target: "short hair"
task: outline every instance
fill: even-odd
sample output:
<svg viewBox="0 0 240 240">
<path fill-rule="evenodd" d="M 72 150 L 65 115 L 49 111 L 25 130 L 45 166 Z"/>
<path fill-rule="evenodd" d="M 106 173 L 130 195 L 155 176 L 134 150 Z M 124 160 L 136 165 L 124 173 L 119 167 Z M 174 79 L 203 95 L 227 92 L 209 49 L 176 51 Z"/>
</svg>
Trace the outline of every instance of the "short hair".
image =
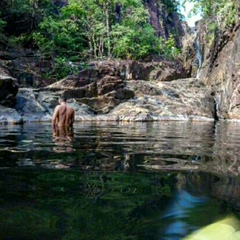
<svg viewBox="0 0 240 240">
<path fill-rule="evenodd" d="M 59 99 L 60 102 L 66 102 L 67 100 L 66 96 L 60 96 Z"/>
</svg>

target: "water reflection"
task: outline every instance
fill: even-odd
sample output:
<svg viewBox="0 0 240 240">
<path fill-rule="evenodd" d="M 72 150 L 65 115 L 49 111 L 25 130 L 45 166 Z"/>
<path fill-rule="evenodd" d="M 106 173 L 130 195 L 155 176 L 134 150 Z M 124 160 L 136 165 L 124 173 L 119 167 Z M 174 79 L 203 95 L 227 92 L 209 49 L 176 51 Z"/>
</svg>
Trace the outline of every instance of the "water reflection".
<svg viewBox="0 0 240 240">
<path fill-rule="evenodd" d="M 0 167 L 16 166 L 20 162 L 23 167 L 25 161 L 28 166 L 30 160 L 34 166 L 46 166 L 46 162 L 51 163 L 53 169 L 55 160 L 61 160 L 62 164 L 72 168 L 97 170 L 140 171 L 156 171 L 166 170 L 177 171 L 181 170 L 186 171 L 202 171 L 211 173 L 215 175 L 238 176 L 240 170 L 239 163 L 240 125 L 236 123 L 203 123 L 179 122 L 156 122 L 152 123 L 79 123 L 75 125 L 74 131 L 67 129 L 53 131 L 53 138 L 51 138 L 51 126 L 46 124 L 31 124 L 23 126 L 4 125 L 0 126 Z M 4 161 L 6 157 L 12 161 Z"/>
<path fill-rule="evenodd" d="M 209 178 L 209 176 L 202 174 L 191 173 L 185 174 L 180 173 L 176 175 L 176 189 L 173 196 L 164 213 L 162 217 L 163 222 L 165 227 L 162 228 L 161 235 L 163 240 L 171 239 L 172 240 L 178 240 L 183 238 L 190 233 L 198 229 L 203 225 L 207 224 L 211 222 L 215 219 L 220 216 L 220 213 L 214 213 L 215 209 L 211 207 L 211 202 L 212 200 L 210 196 L 211 192 L 211 184 L 212 178 Z M 211 212 L 211 216 L 209 216 L 209 212 Z"/>
<path fill-rule="evenodd" d="M 239 240 L 240 238 L 240 221 L 233 216 L 226 216 L 226 217 L 198 230 L 183 239 L 186 240 L 197 240 L 201 239 L 208 240 L 220 240 L 218 239 L 225 240 Z"/>
<path fill-rule="evenodd" d="M 187 219 L 188 219 L 190 214 L 199 209 L 202 205 L 206 204 L 207 200 L 206 197 L 202 196 L 196 196 L 192 195 L 188 192 L 185 190 L 178 190 L 175 194 L 174 196 L 171 204 L 167 210 L 163 217 L 168 223 L 163 235 L 166 236 L 162 239 L 181 239 L 189 233 L 197 229 L 198 228 L 187 223 Z"/>
<path fill-rule="evenodd" d="M 58 133 L 52 131 L 51 124 L 27 124 L 23 126 L 11 125 L 0 125 L 0 189 L 1 193 L 0 222 L 0 229 L 6 229 L 0 235 L 1 239 L 36 239 L 40 236 L 44 239 L 166 239 L 181 239 L 196 230 L 214 222 L 226 216 L 230 213 L 238 217 L 240 204 L 239 173 L 240 169 L 239 164 L 240 124 L 234 123 L 219 123 L 167 122 L 141 123 L 96 123 L 76 123 L 74 131 L 69 134 L 65 130 Z"/>
<path fill-rule="evenodd" d="M 58 127 L 59 126 L 55 126 L 53 127 L 52 128 L 52 132 L 53 142 L 54 142 L 56 146 L 54 148 L 53 146 L 53 151 L 57 153 L 72 152 L 75 150 L 72 146 L 71 142 L 73 141 L 74 137 L 74 131 L 73 127 L 64 126 Z"/>
</svg>

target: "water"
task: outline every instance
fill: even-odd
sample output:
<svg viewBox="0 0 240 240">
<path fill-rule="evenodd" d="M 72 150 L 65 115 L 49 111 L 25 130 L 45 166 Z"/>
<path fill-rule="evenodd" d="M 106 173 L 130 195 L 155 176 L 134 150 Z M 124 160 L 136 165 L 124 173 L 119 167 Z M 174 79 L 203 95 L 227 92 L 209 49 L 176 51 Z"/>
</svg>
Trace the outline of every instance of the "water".
<svg viewBox="0 0 240 240">
<path fill-rule="evenodd" d="M 181 122 L 157 122 L 153 123 L 76 123 L 74 129 L 74 137 L 66 139 L 53 139 L 50 124 L 0 125 L 0 239 L 62 239 L 66 240 L 77 239 L 117 239 L 144 239 L 177 240 L 183 238 L 194 231 L 225 217 L 230 215 L 239 218 L 240 196 L 239 163 L 240 123 L 220 123 L 216 124 L 208 122 L 201 123 Z"/>
<path fill-rule="evenodd" d="M 203 60 L 202 47 L 201 48 L 200 36 L 196 33 L 195 47 L 196 49 L 196 56 L 198 67 L 197 75 L 196 78 L 199 78 L 200 68 L 201 70 Z"/>
</svg>

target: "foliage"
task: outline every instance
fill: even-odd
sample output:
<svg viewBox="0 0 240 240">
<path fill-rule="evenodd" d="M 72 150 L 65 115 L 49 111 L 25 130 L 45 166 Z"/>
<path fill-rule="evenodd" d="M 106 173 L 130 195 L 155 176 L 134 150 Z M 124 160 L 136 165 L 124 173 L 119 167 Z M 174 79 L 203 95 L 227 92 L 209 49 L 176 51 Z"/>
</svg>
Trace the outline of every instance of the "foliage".
<svg viewBox="0 0 240 240">
<path fill-rule="evenodd" d="M 141 239 L 141 235 L 144 235 L 150 221 L 154 221 L 158 223 L 160 214 L 165 208 L 166 201 L 172 196 L 168 193 L 173 189 L 173 176 L 169 174 L 128 174 L 120 173 L 65 171 L 36 170 L 32 169 L 26 171 L 0 172 L 1 186 L 0 228 L 5 230 L 0 233 L 0 239 L 39 239 L 39 236 L 44 239 L 117 239 Z M 151 237 L 155 233 L 151 231 Z"/>
<path fill-rule="evenodd" d="M 159 38 L 155 35 L 155 31 L 148 21 L 149 16 L 141 1 L 137 0 L 125 1 L 127 0 L 112 0 L 104 1 L 92 0 L 86 5 L 84 0 L 70 0 L 68 6 L 61 9 L 61 14 L 47 17 L 39 26 L 39 31 L 34 34 L 34 39 L 40 48 L 41 52 L 48 56 L 56 55 L 60 57 L 66 57 L 75 56 L 79 56 L 79 60 L 84 59 L 121 58 L 141 59 L 150 55 L 158 53 L 161 50 L 168 53 L 165 57 L 172 57 L 171 51 L 162 48 L 168 47 L 168 43 L 160 45 Z M 121 7 L 120 13 L 116 10 L 117 6 Z"/>
<path fill-rule="evenodd" d="M 50 6 L 51 1 L 49 0 L 13 0 L 9 1 L 5 0 L 2 0 L 0 4 L 0 8 L 2 12 L 3 16 L 2 17 L 7 24 L 6 25 L 5 31 L 9 33 L 14 35 L 18 35 L 22 33 L 29 33 L 36 29 L 39 23 L 47 13 L 48 10 L 50 10 Z"/>
<path fill-rule="evenodd" d="M 113 56 L 117 58 L 140 59 L 150 55 L 152 53 L 158 53 L 160 45 L 159 44 L 159 38 L 155 37 L 153 28 L 147 23 L 141 26 L 136 25 L 132 24 L 132 27 L 119 25 L 117 23 L 114 27 L 112 33 L 113 52 Z"/>
<path fill-rule="evenodd" d="M 6 22 L 2 19 L 1 18 L 2 15 L 0 10 L 0 44 L 3 40 L 3 28 L 6 26 Z"/>
<path fill-rule="evenodd" d="M 5 21 L 0 18 L 0 33 L 4 30 L 3 29 L 6 25 L 6 21 Z M 1 17 L 1 11 L 0 13 L 0 17 Z"/>
<path fill-rule="evenodd" d="M 64 58 L 59 57 L 54 59 L 53 68 L 52 72 L 49 73 L 50 76 L 59 80 L 67 76 L 68 75 L 72 74 L 77 73 L 77 67 L 72 64 L 72 62 L 65 58 Z"/>
<path fill-rule="evenodd" d="M 162 46 L 160 50 L 160 55 L 161 55 L 168 59 L 176 59 L 178 56 L 180 52 L 180 50 L 176 47 L 174 37 L 171 35 L 168 40 L 162 40 L 164 39 L 160 38 L 160 45 Z"/>
<path fill-rule="evenodd" d="M 179 7 L 179 1 L 173 1 L 165 0 L 160 1 L 163 2 L 161 3 L 165 5 L 164 6 L 166 9 L 168 13 L 170 13 L 177 12 Z"/>
<path fill-rule="evenodd" d="M 52 56 L 52 54 L 61 55 L 70 57 L 79 54 L 83 49 L 85 41 L 84 36 L 81 35 L 81 24 L 74 19 L 68 18 L 58 19 L 56 22 L 56 19 L 50 16 L 40 23 L 39 27 L 41 31 L 33 33 L 33 38 L 38 45 L 41 51 L 47 56 Z"/>
<path fill-rule="evenodd" d="M 134 6 L 128 6 L 123 8 L 124 16 L 125 16 L 122 20 L 121 24 L 117 23 L 112 26 L 112 30 L 113 56 L 119 58 L 123 58 L 140 59 L 145 57 L 149 55 L 154 52 L 158 42 L 158 38 L 155 36 L 155 32 L 151 25 L 148 22 L 148 14 L 142 5 L 137 6 L 133 5 Z"/>
<path fill-rule="evenodd" d="M 192 14 L 201 13 L 203 16 L 203 18 L 214 17 L 214 22 L 216 22 L 217 26 L 223 28 L 227 26 L 231 26 L 236 23 L 237 17 L 237 4 L 238 4 L 236 0 L 188 0 L 184 0 L 183 3 L 184 6 L 187 2 L 191 2 L 194 3 L 194 7 L 192 11 Z"/>
<path fill-rule="evenodd" d="M 10 36 L 13 36 L 15 42 L 24 46 L 33 47 L 39 50 L 39 55 L 43 58 L 48 58 L 54 60 L 54 70 L 49 74 L 56 78 L 63 77 L 73 70 L 68 65 L 69 60 L 79 62 L 93 60 L 117 58 L 138 60 L 145 59 L 152 55 L 160 55 L 170 59 L 176 57 L 177 50 L 172 37 L 169 39 L 159 39 L 154 28 L 150 23 L 150 16 L 148 11 L 142 0 L 89 0 L 86 5 L 86 0 L 69 0 L 67 5 L 59 7 L 51 0 L 1 0 L 0 7 L 3 13 L 0 19 L 0 28 Z M 160 4 L 171 20 L 172 13 L 177 12 L 178 3 L 174 1 L 158 0 L 156 4 Z"/>
<path fill-rule="evenodd" d="M 128 58 L 137 60 L 146 58 L 150 55 L 159 55 L 165 58 L 172 59 L 177 57 L 179 51 L 176 46 L 172 33 L 168 39 L 158 38 L 153 27 L 149 24 L 149 14 L 144 5 L 145 1 L 137 0 L 89 0 L 87 4 L 85 0 L 69 0 L 67 6 L 60 8 L 53 4 L 51 0 L 2 0 L 0 4 L 2 15 L 0 19 L 0 32 L 5 31 L 16 36 L 18 41 L 27 43 L 34 42 L 34 46 L 38 47 L 42 56 L 55 59 L 55 76 L 59 66 L 65 65 L 63 73 L 67 73 L 68 64 L 63 64 L 64 61 L 83 61 L 91 59 L 118 58 Z M 194 3 L 194 8 L 192 13 L 201 12 L 204 18 L 210 16 L 214 18 L 214 30 L 212 26 L 210 32 L 214 32 L 217 29 L 222 29 L 235 23 L 237 14 L 237 4 L 236 0 L 182 0 L 183 4 L 190 2 Z M 157 3 L 161 5 L 171 19 L 171 13 L 178 13 L 179 1 L 158 0 Z"/>
</svg>

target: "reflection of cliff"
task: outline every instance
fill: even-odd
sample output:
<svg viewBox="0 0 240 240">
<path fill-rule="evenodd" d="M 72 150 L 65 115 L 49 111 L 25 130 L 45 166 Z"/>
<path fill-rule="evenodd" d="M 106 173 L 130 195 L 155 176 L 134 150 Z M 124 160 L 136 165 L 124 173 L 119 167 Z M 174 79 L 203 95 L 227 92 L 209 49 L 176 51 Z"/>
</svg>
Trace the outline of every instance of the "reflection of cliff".
<svg viewBox="0 0 240 240">
<path fill-rule="evenodd" d="M 239 203 L 240 195 L 240 178 L 236 176 L 237 177 L 227 177 L 223 175 L 216 177 L 218 176 L 211 175 L 204 173 L 197 173 L 195 174 L 190 174 L 186 175 L 187 177 L 186 183 L 186 187 L 191 193 L 195 194 L 204 193 L 225 201 L 229 205 L 236 209 L 240 208 L 240 201 Z M 224 211 L 224 209 L 221 210 Z"/>
<path fill-rule="evenodd" d="M 227 155 L 213 157 L 211 161 L 205 164 L 198 168 L 199 170 L 213 174 L 220 177 L 228 176 L 230 177 L 239 176 L 240 174 L 240 158 L 239 160 L 238 156 L 234 156 L 226 154 Z"/>
<path fill-rule="evenodd" d="M 215 134 L 214 144 L 212 148 L 213 153 L 211 157 L 211 161 L 206 162 L 202 167 L 201 165 L 201 170 L 207 172 L 211 173 L 220 177 L 227 176 L 232 177 L 239 176 L 240 172 L 239 146 L 240 138 L 239 140 L 240 132 L 240 128 L 239 124 L 235 123 L 220 123 L 216 125 Z"/>
<path fill-rule="evenodd" d="M 197 190 L 204 189 L 198 185 L 203 183 L 207 185 L 204 187 L 209 189 L 212 196 L 213 196 L 223 200 L 229 203 L 238 209 L 240 206 L 240 201 L 239 203 L 240 195 L 240 171 L 239 162 L 240 160 L 235 157 L 235 161 L 233 161 L 234 157 L 230 159 L 218 157 L 204 165 L 195 164 L 190 162 L 184 161 L 179 161 L 174 164 L 162 165 L 153 165 L 148 167 L 151 169 L 169 171 L 178 171 L 183 172 L 188 171 L 195 172 L 196 179 L 191 178 L 189 183 L 196 186 Z M 210 178 L 207 182 L 203 179 L 198 178 L 200 173 L 203 173 Z"/>
<path fill-rule="evenodd" d="M 188 173 L 182 174 L 180 173 L 176 175 L 177 184 L 177 188 L 173 196 L 171 202 L 167 206 L 165 212 L 163 216 L 163 223 L 161 227 L 163 233 L 164 238 L 160 239 L 182 239 L 187 235 L 202 227 L 226 216 L 230 213 L 230 210 L 224 206 L 223 202 L 211 199 L 211 195 L 213 190 L 213 187 L 212 183 L 216 181 L 216 178 L 208 174 L 202 173 Z M 220 240 L 220 235 L 218 235 Z"/>
<path fill-rule="evenodd" d="M 152 158 L 142 166 L 148 169 L 158 170 L 181 171 L 186 171 L 190 170 L 193 171 L 210 173 L 210 174 L 221 177 L 226 176 L 232 177 L 240 175 L 240 161 L 239 157 L 240 131 L 240 125 L 237 123 L 225 123 L 221 122 L 214 125 L 209 124 L 204 126 L 199 125 L 187 126 L 184 129 L 185 132 L 176 128 L 172 128 L 174 133 L 174 138 L 168 141 L 169 136 L 169 132 L 162 133 L 162 138 L 166 140 L 163 145 L 158 144 L 162 154 Z"/>
<path fill-rule="evenodd" d="M 236 218 L 232 216 L 228 216 L 224 218 L 194 232 L 185 238 L 183 239 L 186 240 L 198 240 L 202 239 L 207 240 L 220 240 L 218 239 L 225 240 L 239 240 L 240 232 L 240 226 L 239 228 L 240 223 L 237 218 Z"/>
<path fill-rule="evenodd" d="M 212 184 L 212 195 L 218 198 L 218 199 L 222 199 L 228 202 L 236 208 L 239 208 L 240 206 L 240 201 L 239 203 L 240 195 L 240 179 L 232 177 L 233 178 L 227 177 L 225 178 L 220 178 L 219 180 Z"/>
</svg>

